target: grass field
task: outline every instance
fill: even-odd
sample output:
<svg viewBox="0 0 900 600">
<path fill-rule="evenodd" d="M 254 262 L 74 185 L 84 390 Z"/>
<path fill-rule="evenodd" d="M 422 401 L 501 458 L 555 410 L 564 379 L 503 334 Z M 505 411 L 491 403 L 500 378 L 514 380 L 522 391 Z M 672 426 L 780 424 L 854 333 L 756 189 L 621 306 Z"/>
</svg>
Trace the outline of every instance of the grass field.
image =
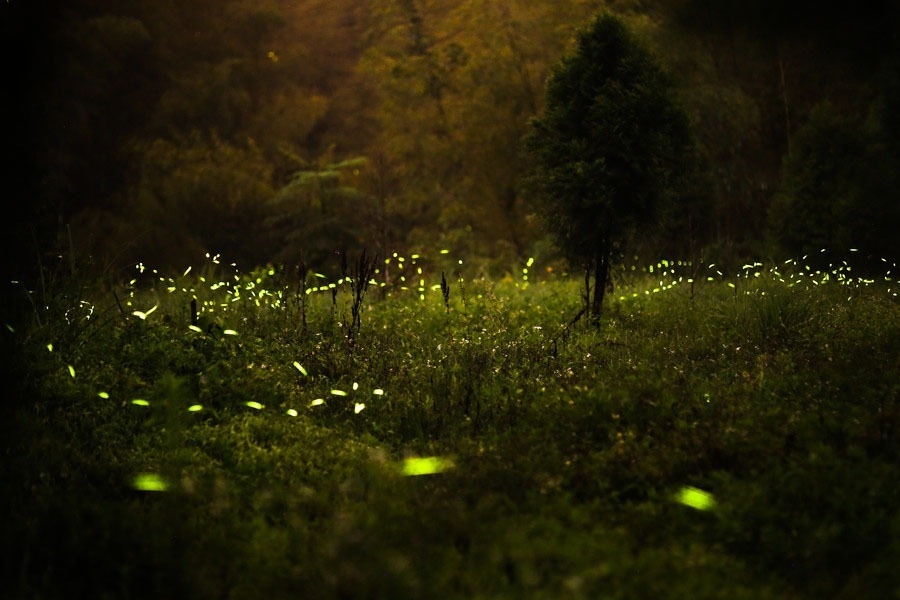
<svg viewBox="0 0 900 600">
<path fill-rule="evenodd" d="M 551 272 L 538 261 L 500 280 L 481 278 L 447 255 L 382 260 L 365 287 L 358 263 L 330 277 L 268 270 L 244 274 L 217 261 L 174 277 L 140 268 L 129 287 L 55 292 L 35 301 L 28 323 L 9 323 L 1 333 L 21 380 L 3 412 L 2 506 L 6 519 L 1 596 L 12 598 L 623 598 L 900 598 L 900 319 L 895 271 L 864 280 L 844 266 L 819 272 L 803 264 L 751 265 L 723 275 L 716 266 L 663 261 L 619 269 L 599 329 L 572 320 L 579 310 L 580 281 Z"/>
</svg>

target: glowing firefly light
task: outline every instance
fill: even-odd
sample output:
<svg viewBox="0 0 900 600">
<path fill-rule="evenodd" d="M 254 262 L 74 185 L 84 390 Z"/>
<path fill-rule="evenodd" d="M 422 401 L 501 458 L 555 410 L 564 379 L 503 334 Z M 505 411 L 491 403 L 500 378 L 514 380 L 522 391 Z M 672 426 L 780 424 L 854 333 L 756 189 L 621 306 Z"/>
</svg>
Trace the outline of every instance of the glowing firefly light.
<svg viewBox="0 0 900 600">
<path fill-rule="evenodd" d="M 680 503 L 695 509 L 703 511 L 710 510 L 716 507 L 716 502 L 712 494 L 701 489 L 690 486 L 684 486 L 675 494 L 675 500 Z"/>
<path fill-rule="evenodd" d="M 453 462 L 449 459 L 438 457 L 411 457 L 404 459 L 402 469 L 403 475 L 410 476 L 414 476 L 434 474 L 442 472 L 453 467 Z"/>
<path fill-rule="evenodd" d="M 140 473 L 134 477 L 132 484 L 134 489 L 142 491 L 158 491 L 160 492 L 168 490 L 168 485 L 164 479 L 157 474 L 151 473 Z"/>
</svg>

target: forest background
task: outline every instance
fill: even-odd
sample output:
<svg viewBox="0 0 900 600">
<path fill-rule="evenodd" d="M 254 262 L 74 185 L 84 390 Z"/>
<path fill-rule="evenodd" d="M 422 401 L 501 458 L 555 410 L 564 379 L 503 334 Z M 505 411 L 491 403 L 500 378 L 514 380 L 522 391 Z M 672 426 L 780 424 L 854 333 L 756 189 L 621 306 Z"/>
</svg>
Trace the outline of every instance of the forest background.
<svg viewBox="0 0 900 600">
<path fill-rule="evenodd" d="M 174 269 L 197 263 L 207 251 L 245 268 L 272 263 L 291 265 L 303 260 L 321 270 L 338 266 L 334 252 L 368 250 L 371 255 L 448 248 L 489 274 L 502 274 L 534 255 L 551 262 L 557 257 L 521 186 L 529 166 L 520 141 L 531 118 L 541 113 L 546 77 L 594 15 L 606 10 L 622 18 L 673 77 L 700 151 L 697 180 L 677 210 L 666 213 L 657 229 L 638 232 L 629 251 L 740 263 L 754 257 L 793 256 L 827 247 L 842 253 L 852 247 L 876 258 L 898 259 L 900 144 L 900 52 L 897 2 L 887 0 L 837 3 L 710 0 L 503 0 L 72 0 L 65 2 L 7 2 L 2 8 L 7 110 L 6 197 L 18 216 L 6 220 L 6 266 L 13 277 L 26 277 L 37 266 L 112 278 L 124 278 L 136 262 Z"/>
</svg>

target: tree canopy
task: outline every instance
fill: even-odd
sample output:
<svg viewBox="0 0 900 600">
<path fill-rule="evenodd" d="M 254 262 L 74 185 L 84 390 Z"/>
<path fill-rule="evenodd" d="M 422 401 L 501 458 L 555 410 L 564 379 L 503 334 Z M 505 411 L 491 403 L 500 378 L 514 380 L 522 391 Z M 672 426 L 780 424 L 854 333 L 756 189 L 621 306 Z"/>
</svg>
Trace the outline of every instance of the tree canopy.
<svg viewBox="0 0 900 600">
<path fill-rule="evenodd" d="M 671 83 L 646 49 L 633 37 L 619 18 L 603 14 L 579 35 L 576 51 L 562 60 L 548 81 L 544 114 L 533 120 L 525 143 L 536 159 L 532 177 L 537 201 L 558 243 L 570 258 L 582 265 L 594 280 L 590 311 L 595 320 L 600 314 L 613 251 L 631 229 L 652 223 L 661 204 L 677 193 L 691 162 L 691 141 L 687 117 L 676 101 Z"/>
<path fill-rule="evenodd" d="M 676 79 L 671 90 L 687 113 L 709 187 L 702 232 L 696 226 L 697 211 L 669 211 L 673 231 L 695 230 L 693 247 L 746 260 L 750 254 L 771 251 L 765 233 L 786 249 L 817 243 L 811 238 L 783 244 L 777 206 L 802 206 L 783 198 L 802 193 L 786 176 L 803 172 L 805 129 L 822 102 L 866 127 L 865 153 L 884 158 L 867 166 L 890 171 L 896 142 L 897 10 L 884 0 L 865 4 L 865 9 L 818 11 L 809 1 L 788 9 L 768 0 L 739 3 L 692 0 L 584 0 L 483 2 L 475 0 L 159 0 L 39 0 L 0 4 L 9 134 L 5 137 L 9 186 L 22 218 L 9 221 L 7 262 L 19 272 L 65 254 L 65 264 L 124 273 L 135 261 L 182 268 L 206 252 L 222 254 L 244 266 L 281 260 L 303 246 L 307 256 L 328 255 L 332 242 L 367 247 L 374 253 L 447 246 L 500 273 L 532 255 L 556 259 L 523 194 L 522 177 L 529 164 L 518 143 L 547 102 L 545 84 L 553 66 L 578 45 L 577 31 L 603 10 L 615 15 Z M 296 187 L 303 176 L 359 157 L 367 160 L 328 185 Z M 634 220 L 653 208 L 652 194 L 631 190 L 633 206 L 613 213 Z M 885 173 L 864 175 L 886 193 L 880 206 L 896 205 L 897 189 Z M 653 253 L 684 253 L 683 243 L 660 237 Z M 610 102 L 630 101 L 624 89 L 609 93 Z M 329 206 L 327 225 L 312 207 Z M 890 217 L 879 213 L 870 217 L 886 224 Z M 633 182 L 643 174 L 622 170 Z M 608 155 L 605 169 L 618 168 Z"/>
</svg>

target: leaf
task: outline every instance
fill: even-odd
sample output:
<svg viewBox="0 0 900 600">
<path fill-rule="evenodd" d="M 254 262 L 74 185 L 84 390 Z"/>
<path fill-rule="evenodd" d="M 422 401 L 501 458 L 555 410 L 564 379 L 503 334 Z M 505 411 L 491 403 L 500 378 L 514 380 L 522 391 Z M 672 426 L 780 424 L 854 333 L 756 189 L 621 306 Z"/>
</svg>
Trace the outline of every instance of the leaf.
<svg viewBox="0 0 900 600">
<path fill-rule="evenodd" d="M 334 169 L 340 169 L 354 167 L 361 167 L 367 165 L 368 159 L 364 157 L 355 157 L 353 158 L 347 159 L 331 165 L 329 165 L 329 168 Z"/>
</svg>

